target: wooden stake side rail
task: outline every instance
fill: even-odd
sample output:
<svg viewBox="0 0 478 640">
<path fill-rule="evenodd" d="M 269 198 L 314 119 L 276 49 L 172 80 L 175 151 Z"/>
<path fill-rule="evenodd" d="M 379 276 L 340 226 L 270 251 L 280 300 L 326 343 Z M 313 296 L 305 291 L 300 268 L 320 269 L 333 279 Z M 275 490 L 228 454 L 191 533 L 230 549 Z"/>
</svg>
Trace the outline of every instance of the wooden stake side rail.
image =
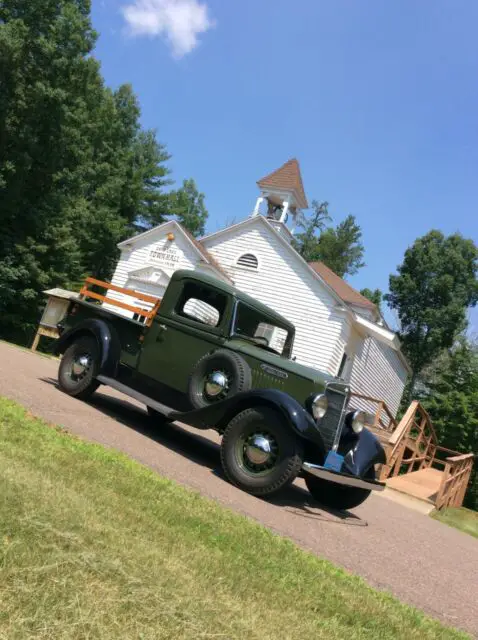
<svg viewBox="0 0 478 640">
<path fill-rule="evenodd" d="M 103 303 L 109 304 L 134 313 L 146 319 L 145 325 L 150 326 L 159 308 L 161 301 L 159 298 L 130 289 L 122 287 L 103 281 L 98 280 L 94 278 L 87 278 L 80 292 L 79 299 L 91 298 L 99 301 Z M 144 301 L 153 305 L 151 310 L 147 310 L 124 302 L 90 290 L 88 286 L 96 286 L 107 290 L 108 291 L 114 291 Z"/>
</svg>

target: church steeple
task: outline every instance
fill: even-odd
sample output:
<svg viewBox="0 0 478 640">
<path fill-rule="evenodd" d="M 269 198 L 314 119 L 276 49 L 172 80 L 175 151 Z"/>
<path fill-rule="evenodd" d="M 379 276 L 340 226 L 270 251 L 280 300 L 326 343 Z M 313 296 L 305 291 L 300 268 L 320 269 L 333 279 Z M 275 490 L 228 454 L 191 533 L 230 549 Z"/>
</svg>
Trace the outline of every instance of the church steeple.
<svg viewBox="0 0 478 640">
<path fill-rule="evenodd" d="M 253 217 L 261 214 L 261 205 L 265 201 L 267 206 L 265 216 L 277 223 L 285 225 L 290 214 L 293 219 L 293 229 L 303 219 L 302 209 L 308 208 L 298 161 L 294 157 L 276 170 L 261 179 L 257 183 L 261 192 L 257 200 L 252 216 Z"/>
</svg>

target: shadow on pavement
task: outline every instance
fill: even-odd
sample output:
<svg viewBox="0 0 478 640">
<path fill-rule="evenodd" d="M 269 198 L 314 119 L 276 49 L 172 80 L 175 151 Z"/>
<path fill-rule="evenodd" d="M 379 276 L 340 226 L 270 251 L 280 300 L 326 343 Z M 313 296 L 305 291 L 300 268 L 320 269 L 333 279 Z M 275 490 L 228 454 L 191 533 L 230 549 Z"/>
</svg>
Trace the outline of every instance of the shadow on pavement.
<svg viewBox="0 0 478 640">
<path fill-rule="evenodd" d="M 200 431 L 192 433 L 177 423 L 165 424 L 155 427 L 154 421 L 145 410 L 129 401 L 126 397 L 122 399 L 98 391 L 88 400 L 88 404 L 125 426 L 198 464 L 208 467 L 221 480 L 228 482 L 223 473 L 219 455 L 219 445 L 206 437 L 202 436 Z M 321 505 L 312 498 L 308 491 L 295 484 L 275 495 L 271 496 L 266 499 L 258 498 L 294 514 L 312 520 L 343 524 L 350 526 L 368 526 L 368 523 L 350 511 L 337 511 Z M 57 381 L 52 378 L 41 378 L 42 381 L 58 388 Z"/>
</svg>

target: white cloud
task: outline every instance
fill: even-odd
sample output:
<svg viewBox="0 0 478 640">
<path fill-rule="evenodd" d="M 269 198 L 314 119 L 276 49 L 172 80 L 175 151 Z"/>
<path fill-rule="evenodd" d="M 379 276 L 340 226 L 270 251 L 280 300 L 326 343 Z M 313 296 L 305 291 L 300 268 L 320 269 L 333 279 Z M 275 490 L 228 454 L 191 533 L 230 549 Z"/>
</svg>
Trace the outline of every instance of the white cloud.
<svg viewBox="0 0 478 640">
<path fill-rule="evenodd" d="M 157 36 L 165 38 L 171 46 L 173 55 L 179 58 L 192 51 L 198 44 L 198 35 L 205 32 L 215 25 L 208 15 L 208 6 L 196 0 L 133 0 L 130 4 L 123 7 L 122 12 L 128 26 L 128 32 L 134 36 Z"/>
</svg>

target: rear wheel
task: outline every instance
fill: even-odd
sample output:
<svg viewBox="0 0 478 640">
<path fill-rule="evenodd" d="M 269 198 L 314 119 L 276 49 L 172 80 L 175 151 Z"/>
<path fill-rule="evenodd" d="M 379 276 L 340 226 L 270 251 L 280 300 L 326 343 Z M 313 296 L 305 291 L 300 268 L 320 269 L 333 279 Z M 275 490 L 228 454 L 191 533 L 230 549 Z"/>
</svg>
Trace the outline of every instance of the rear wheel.
<svg viewBox="0 0 478 640">
<path fill-rule="evenodd" d="M 96 340 L 93 336 L 82 336 L 73 342 L 66 350 L 61 360 L 58 375 L 58 380 L 60 389 L 69 395 L 81 399 L 86 399 L 97 389 L 100 383 L 96 379 L 99 370 L 100 360 L 100 352 L 98 344 Z"/>
<path fill-rule="evenodd" d="M 221 446 L 221 463 L 227 478 L 238 487 L 254 495 L 270 495 L 291 483 L 297 476 L 301 469 L 303 461 L 303 448 L 302 443 L 277 412 L 266 407 L 258 407 L 244 410 L 232 419 L 225 430 Z"/>
<path fill-rule="evenodd" d="M 305 474 L 305 481 L 309 491 L 315 499 L 323 505 L 330 508 L 338 510 L 347 510 L 352 509 L 360 505 L 369 497 L 371 490 L 347 486 L 324 480 L 310 474 Z M 367 480 L 375 480 L 375 471 L 372 466 L 363 477 Z"/>
</svg>

